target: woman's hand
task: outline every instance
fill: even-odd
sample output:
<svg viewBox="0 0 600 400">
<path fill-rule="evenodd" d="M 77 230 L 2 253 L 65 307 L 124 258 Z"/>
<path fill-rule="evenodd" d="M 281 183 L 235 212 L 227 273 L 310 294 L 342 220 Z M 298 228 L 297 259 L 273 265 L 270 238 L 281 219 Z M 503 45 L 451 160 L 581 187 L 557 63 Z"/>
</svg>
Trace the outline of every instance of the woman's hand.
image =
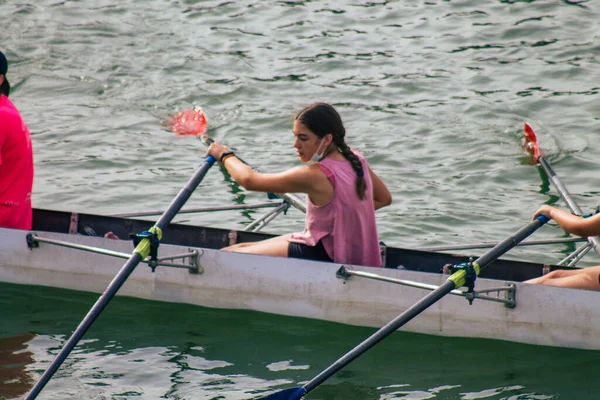
<svg viewBox="0 0 600 400">
<path fill-rule="evenodd" d="M 554 220 L 562 229 L 572 234 L 583 237 L 596 236 L 600 235 L 600 214 L 596 214 L 588 218 L 584 218 L 570 213 L 570 212 L 546 205 L 544 205 L 534 214 L 534 218 L 540 215 L 544 215 L 549 218 Z"/>
<path fill-rule="evenodd" d="M 551 206 L 545 205 L 544 205 L 534 213 L 533 218 L 534 219 L 538 217 L 539 215 L 543 215 L 550 219 L 553 219 L 552 215 L 552 211 L 557 209 Z"/>
<path fill-rule="evenodd" d="M 230 150 L 227 147 L 217 142 L 213 142 L 209 147 L 206 153 L 206 157 L 207 156 L 211 155 L 218 162 L 220 162 L 223 153 Z"/>
</svg>

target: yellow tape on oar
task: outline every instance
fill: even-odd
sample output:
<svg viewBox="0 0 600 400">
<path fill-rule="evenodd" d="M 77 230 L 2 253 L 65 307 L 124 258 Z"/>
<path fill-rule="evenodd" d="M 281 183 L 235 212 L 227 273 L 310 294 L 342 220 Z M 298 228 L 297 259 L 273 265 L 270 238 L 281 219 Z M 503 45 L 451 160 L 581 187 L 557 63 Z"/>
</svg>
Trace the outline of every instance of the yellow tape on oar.
<svg viewBox="0 0 600 400">
<path fill-rule="evenodd" d="M 136 247 L 132 253 L 137 253 L 141 255 L 142 259 L 144 259 L 150 255 L 151 249 L 151 241 L 147 238 L 143 238 L 140 242 Z M 162 240 L 162 231 L 159 227 L 154 226 L 148 230 L 150 232 L 157 235 L 159 240 Z"/>
<path fill-rule="evenodd" d="M 467 281 L 466 280 L 466 276 L 467 272 L 466 269 L 462 269 L 452 274 L 448 279 L 448 281 L 452 281 L 455 285 L 455 289 L 466 285 Z M 479 276 L 480 271 L 480 267 L 475 261 L 472 265 L 474 270 L 475 270 L 476 275 Z"/>
</svg>

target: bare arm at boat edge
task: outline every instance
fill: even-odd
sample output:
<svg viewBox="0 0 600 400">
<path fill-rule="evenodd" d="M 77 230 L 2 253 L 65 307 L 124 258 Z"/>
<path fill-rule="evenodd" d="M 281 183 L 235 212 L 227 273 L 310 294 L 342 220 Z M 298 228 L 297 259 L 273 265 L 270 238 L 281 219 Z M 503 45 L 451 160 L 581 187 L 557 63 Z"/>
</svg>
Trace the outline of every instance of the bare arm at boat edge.
<svg viewBox="0 0 600 400">
<path fill-rule="evenodd" d="M 255 171 L 236 157 L 229 157 L 225 160 L 224 165 L 228 172 L 235 181 L 247 190 L 280 193 L 307 193 L 314 204 L 321 206 L 329 202 L 333 195 L 333 187 L 326 175 L 317 164 L 295 167 L 280 173 L 268 174 Z M 381 179 L 368 167 L 373 186 L 373 197 L 375 210 L 391 204 L 392 196 L 388 189 Z M 212 154 L 216 159 L 220 159 L 221 155 L 228 148 L 216 143 L 209 148 L 208 154 Z"/>
<path fill-rule="evenodd" d="M 568 212 L 548 205 L 545 205 L 538 209 L 532 218 L 535 218 L 539 215 L 544 215 L 549 218 L 554 220 L 563 230 L 581 237 L 597 236 L 600 235 L 600 214 L 596 214 L 588 218 L 583 218 L 572 214 Z"/>
<path fill-rule="evenodd" d="M 390 191 L 380 178 L 373 171 L 369 165 L 369 172 L 373 186 L 373 191 L 374 209 L 377 210 L 383 207 L 390 205 L 392 202 L 392 197 Z"/>
<path fill-rule="evenodd" d="M 295 167 L 279 173 L 261 173 L 254 170 L 234 156 L 225 159 L 223 165 L 234 180 L 243 187 L 248 190 L 264 192 L 283 193 L 304 193 L 308 194 L 312 202 L 319 206 L 326 204 L 333 197 L 333 186 L 323 171 L 316 164 L 304 166 Z M 219 160 L 221 155 L 228 148 L 216 143 L 210 146 L 207 154 L 217 155 L 216 159 Z"/>
</svg>

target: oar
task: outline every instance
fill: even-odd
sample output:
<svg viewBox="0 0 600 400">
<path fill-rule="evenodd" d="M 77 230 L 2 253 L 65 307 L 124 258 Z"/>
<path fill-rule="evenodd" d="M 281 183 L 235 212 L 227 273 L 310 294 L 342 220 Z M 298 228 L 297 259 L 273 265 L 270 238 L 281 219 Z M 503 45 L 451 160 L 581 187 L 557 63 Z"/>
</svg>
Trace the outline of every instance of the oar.
<svg viewBox="0 0 600 400">
<path fill-rule="evenodd" d="M 445 283 L 440 286 L 354 348 L 343 356 L 330 366 L 303 386 L 284 390 L 259 399 L 260 400 L 296 400 L 300 399 L 348 364 L 432 305 L 456 288 L 464 286 L 467 281 L 467 273 L 464 269 L 456 272 L 447 279 Z M 486 267 L 548 221 L 547 217 L 541 215 L 523 227 L 512 236 L 508 237 L 492 249 L 472 263 L 473 270 L 477 275 Z"/>
<path fill-rule="evenodd" d="M 200 138 L 205 145 L 209 146 L 213 141 L 211 138 L 210 141 L 204 139 L 206 130 L 206 116 L 201 108 L 194 108 L 196 109 L 184 110 L 170 117 L 167 121 L 166 126 L 177 134 L 177 136 L 196 136 Z M 284 193 L 274 195 L 281 198 L 302 212 L 306 214 L 306 206 L 303 200 L 295 194 Z M 245 161 L 238 157 L 243 162 L 248 165 Z"/>
<path fill-rule="evenodd" d="M 27 400 L 35 399 L 82 337 L 98 317 L 140 262 L 146 258 L 151 252 L 151 238 L 143 238 L 134 250 L 132 255 L 113 279 L 105 291 L 98 299 L 48 368 L 26 397 Z M 162 230 L 167 227 L 176 214 L 182 207 L 202 180 L 215 161 L 213 157 L 209 156 L 171 203 L 167 209 L 149 232 L 160 240 L 162 236 Z"/>
<path fill-rule="evenodd" d="M 529 124 L 525 123 L 524 126 L 524 146 L 531 156 L 533 163 L 535 164 L 539 163 L 567 206 L 570 209 L 571 213 L 579 216 L 583 216 L 583 212 L 577 204 L 569 192 L 563 184 L 552 168 L 548 160 L 544 158 L 539 147 L 536 135 L 533 129 Z M 588 237 L 587 240 L 596 253 L 600 255 L 600 237 L 595 236 L 593 237 Z"/>
</svg>

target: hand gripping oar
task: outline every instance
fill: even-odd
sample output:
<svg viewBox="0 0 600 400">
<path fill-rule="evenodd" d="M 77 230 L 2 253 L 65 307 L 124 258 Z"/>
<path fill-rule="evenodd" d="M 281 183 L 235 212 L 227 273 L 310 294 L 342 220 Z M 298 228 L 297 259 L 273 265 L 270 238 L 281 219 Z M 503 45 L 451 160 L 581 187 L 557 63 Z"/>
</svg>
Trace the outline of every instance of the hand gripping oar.
<svg viewBox="0 0 600 400">
<path fill-rule="evenodd" d="M 152 240 L 160 240 L 162 236 L 162 230 L 167 227 L 176 214 L 182 207 L 202 180 L 216 160 L 210 155 L 186 185 L 177 195 L 157 222 L 148 232 L 150 237 L 143 238 L 136 247 L 132 255 L 113 279 L 107 288 L 90 310 L 48 368 L 26 397 L 27 400 L 35 399 L 60 366 L 117 292 L 140 262 L 150 255 L 152 248 Z"/>
<path fill-rule="evenodd" d="M 583 216 L 583 212 L 572 197 L 552 168 L 549 162 L 542 156 L 537 139 L 536 135 L 533 129 L 529 124 L 525 123 L 524 126 L 524 146 L 531 156 L 533 163 L 535 164 L 539 163 L 567 206 L 570 210 L 572 214 L 579 216 Z M 600 237 L 594 236 L 596 237 L 588 237 L 587 240 L 596 253 L 600 255 Z"/>
<path fill-rule="evenodd" d="M 456 288 L 464 286 L 467 281 L 468 270 L 461 269 L 450 276 L 446 282 L 430 293 L 404 312 L 347 353 L 326 369 L 303 386 L 284 390 L 259 399 L 260 400 L 296 400 L 300 399 L 348 364 L 432 305 Z M 513 235 L 507 238 L 485 254 L 470 264 L 477 275 L 486 267 L 548 221 L 547 217 L 540 215 Z"/>
<path fill-rule="evenodd" d="M 206 125 L 207 125 L 205 114 L 200 107 L 192 110 L 184 110 L 170 117 L 167 121 L 166 126 L 177 134 L 177 136 L 198 136 L 205 145 L 209 146 L 213 141 L 212 139 L 205 140 Z M 303 200 L 294 194 L 282 193 L 284 194 L 275 194 L 302 212 L 306 214 L 306 206 Z M 245 161 L 238 157 L 243 162 L 248 165 Z"/>
</svg>

